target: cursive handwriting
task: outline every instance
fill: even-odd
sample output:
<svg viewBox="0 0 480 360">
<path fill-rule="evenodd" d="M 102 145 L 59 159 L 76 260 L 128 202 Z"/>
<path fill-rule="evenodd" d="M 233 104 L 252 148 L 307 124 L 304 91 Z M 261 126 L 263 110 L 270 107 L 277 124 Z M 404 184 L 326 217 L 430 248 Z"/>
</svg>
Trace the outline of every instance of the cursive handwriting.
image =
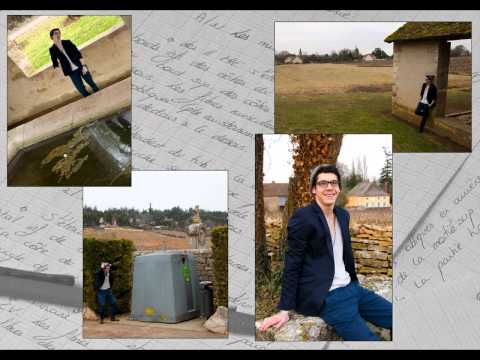
<svg viewBox="0 0 480 360">
<path fill-rule="evenodd" d="M 480 183 L 480 175 L 477 175 L 474 179 L 470 181 L 467 187 L 459 194 L 455 197 L 453 201 L 455 205 L 457 205 L 461 203 Z"/>
<path fill-rule="evenodd" d="M 439 260 L 437 264 L 437 268 L 441 276 L 443 282 L 444 281 L 445 283 L 446 279 L 444 273 L 444 269 L 456 256 L 462 249 L 461 245 L 462 244 L 458 243 L 452 247 L 448 246 L 449 253 L 447 256 L 443 257 Z"/>
<path fill-rule="evenodd" d="M 15 321 L 15 319 L 14 318 L 10 318 L 6 320 L 5 320 L 2 322 L 0 322 L 0 328 L 2 328 L 14 335 L 19 337 L 23 336 L 23 331 L 21 331 L 18 327 L 19 321 Z"/>
</svg>

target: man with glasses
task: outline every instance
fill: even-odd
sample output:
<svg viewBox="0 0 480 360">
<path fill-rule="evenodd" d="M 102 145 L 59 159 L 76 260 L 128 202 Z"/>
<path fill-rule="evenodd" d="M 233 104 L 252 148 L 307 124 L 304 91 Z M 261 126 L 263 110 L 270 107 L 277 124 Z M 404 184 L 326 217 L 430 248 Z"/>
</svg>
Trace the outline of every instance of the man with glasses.
<svg viewBox="0 0 480 360">
<path fill-rule="evenodd" d="M 278 329 L 289 320 L 289 311 L 294 311 L 306 316 L 318 316 L 335 329 L 336 333 L 347 341 L 376 341 L 380 339 L 367 327 L 366 321 L 387 329 L 392 329 L 392 303 L 360 285 L 356 275 L 349 231 L 350 215 L 345 209 L 334 206 L 341 189 L 341 175 L 334 165 L 319 165 L 312 170 L 310 178 L 310 191 L 315 199 L 308 206 L 295 210 L 288 223 L 287 247 L 281 296 L 278 306 L 279 313 L 265 319 L 260 325 L 259 330 L 265 331 L 272 326 Z"/>
</svg>

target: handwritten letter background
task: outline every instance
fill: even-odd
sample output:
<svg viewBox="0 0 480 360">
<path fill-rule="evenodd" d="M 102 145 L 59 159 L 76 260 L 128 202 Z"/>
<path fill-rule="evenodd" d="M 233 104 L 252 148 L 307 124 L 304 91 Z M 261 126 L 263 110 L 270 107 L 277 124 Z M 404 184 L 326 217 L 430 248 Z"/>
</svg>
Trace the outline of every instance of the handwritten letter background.
<svg viewBox="0 0 480 360">
<path fill-rule="evenodd" d="M 254 342 L 254 133 L 273 133 L 274 21 L 472 21 L 474 31 L 480 22 L 480 13 L 473 11 L 341 11 L 137 11 L 116 13 L 133 15 L 132 35 L 133 157 L 134 170 L 229 170 L 229 304 L 239 312 L 252 315 L 250 335 L 235 331 L 238 324 L 230 323 L 229 339 L 83 339 L 81 310 L 26 301 L 0 296 L 0 348 L 114 348 L 118 349 L 233 348 L 251 349 L 324 348 L 480 348 L 480 171 L 480 148 L 476 145 L 472 154 L 394 154 L 394 341 L 382 343 L 282 343 Z M 0 204 L 0 265 L 16 268 L 75 275 L 79 287 L 82 281 L 82 188 L 6 188 L 6 36 L 1 36 L 1 100 L 0 151 L 1 155 Z M 478 42 L 473 42 L 473 112 L 478 112 Z M 5 35 L 7 14 L 23 14 L 18 12 L 1 12 L 0 27 Z M 473 144 L 477 144 L 478 120 L 473 118 Z M 85 11 L 80 14 L 107 14 Z M 37 14 L 49 15 L 48 10 Z"/>
</svg>

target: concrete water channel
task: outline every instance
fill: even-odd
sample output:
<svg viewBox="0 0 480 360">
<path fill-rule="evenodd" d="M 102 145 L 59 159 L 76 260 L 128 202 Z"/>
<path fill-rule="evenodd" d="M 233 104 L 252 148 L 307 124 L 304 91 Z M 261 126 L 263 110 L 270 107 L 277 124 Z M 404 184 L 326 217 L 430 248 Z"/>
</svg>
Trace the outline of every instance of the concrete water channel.
<svg viewBox="0 0 480 360">
<path fill-rule="evenodd" d="M 131 110 L 124 110 L 104 118 L 42 141 L 18 151 L 8 165 L 8 186 L 130 186 L 131 172 Z"/>
</svg>

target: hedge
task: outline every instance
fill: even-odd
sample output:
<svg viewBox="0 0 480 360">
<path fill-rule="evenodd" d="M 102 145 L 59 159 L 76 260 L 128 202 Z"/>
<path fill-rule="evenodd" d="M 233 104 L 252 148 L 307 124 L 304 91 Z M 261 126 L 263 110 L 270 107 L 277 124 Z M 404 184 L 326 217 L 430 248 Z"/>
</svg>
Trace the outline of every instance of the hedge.
<svg viewBox="0 0 480 360">
<path fill-rule="evenodd" d="M 216 308 L 220 306 L 228 307 L 228 226 L 223 226 L 221 227 L 216 227 L 212 229 L 212 248 L 214 280 L 214 307 Z"/>
<path fill-rule="evenodd" d="M 132 275 L 133 253 L 135 249 L 132 241 L 123 239 L 119 240 L 103 240 L 99 241 L 94 238 L 84 238 L 83 253 L 83 290 L 84 302 L 94 311 L 98 312 L 98 304 L 94 287 L 95 272 L 99 269 L 102 262 L 108 262 L 112 264 L 112 274 L 114 277 L 114 283 L 112 289 L 118 305 L 118 312 L 123 313 L 130 312 L 132 284 Z M 107 311 L 110 306 L 106 306 Z"/>
</svg>

